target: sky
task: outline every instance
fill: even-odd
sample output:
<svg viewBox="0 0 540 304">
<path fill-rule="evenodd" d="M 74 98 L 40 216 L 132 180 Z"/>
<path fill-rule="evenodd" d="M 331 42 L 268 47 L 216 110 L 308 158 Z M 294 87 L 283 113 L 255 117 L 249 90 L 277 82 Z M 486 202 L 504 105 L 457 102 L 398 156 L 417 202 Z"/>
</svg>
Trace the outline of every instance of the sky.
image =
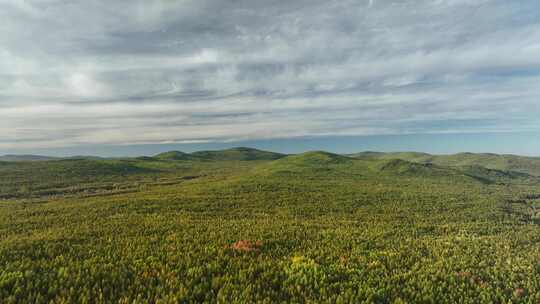
<svg viewBox="0 0 540 304">
<path fill-rule="evenodd" d="M 0 0 L 0 154 L 15 153 L 47 154 L 145 155 L 170 149 L 192 150 L 238 146 L 251 146 L 285 152 L 321 149 L 337 152 L 351 152 L 367 150 L 448 153 L 464 151 L 540 155 L 540 3 L 536 0 L 294 0 L 131 0 Z"/>
</svg>

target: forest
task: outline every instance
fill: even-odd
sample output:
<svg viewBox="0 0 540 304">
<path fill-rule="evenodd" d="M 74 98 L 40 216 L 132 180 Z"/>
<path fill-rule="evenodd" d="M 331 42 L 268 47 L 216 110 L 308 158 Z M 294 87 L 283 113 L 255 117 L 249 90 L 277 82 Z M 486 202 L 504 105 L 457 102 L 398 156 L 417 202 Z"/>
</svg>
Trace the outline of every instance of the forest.
<svg viewBox="0 0 540 304">
<path fill-rule="evenodd" d="M 540 159 L 496 154 L 464 154 L 441 156 L 417 153 L 385 153 L 367 152 L 345 155 L 317 151 L 288 155 L 247 148 L 187 153 L 172 151 L 149 157 L 105 159 L 83 157 L 0 162 L 0 303 L 405 303 L 540 303 Z"/>
</svg>

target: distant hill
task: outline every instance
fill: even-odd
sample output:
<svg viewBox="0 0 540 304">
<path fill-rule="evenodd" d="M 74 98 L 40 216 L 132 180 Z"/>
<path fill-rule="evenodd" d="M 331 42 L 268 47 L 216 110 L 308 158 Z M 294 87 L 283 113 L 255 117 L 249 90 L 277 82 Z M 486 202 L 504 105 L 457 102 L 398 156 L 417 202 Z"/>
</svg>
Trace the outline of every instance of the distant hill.
<svg viewBox="0 0 540 304">
<path fill-rule="evenodd" d="M 455 167 L 466 175 L 488 183 L 495 182 L 503 182 L 514 179 L 530 179 L 534 177 L 529 174 L 515 171 L 506 171 L 494 169 L 491 169 L 476 165 L 468 166 Z"/>
<path fill-rule="evenodd" d="M 215 151 L 203 151 L 195 152 L 188 155 L 198 159 L 207 160 L 232 161 L 238 161 L 261 160 L 274 160 L 279 159 L 286 156 L 283 154 L 266 151 L 251 148 L 240 147 L 228 149 Z"/>
<path fill-rule="evenodd" d="M 144 161 L 152 161 L 156 159 L 156 157 L 142 156 L 134 158 L 137 160 Z"/>
<path fill-rule="evenodd" d="M 378 168 L 380 172 L 389 173 L 399 175 L 408 175 L 425 176 L 429 176 L 443 174 L 450 175 L 448 168 L 440 168 L 431 164 L 427 164 L 417 163 L 400 159 L 390 159 L 392 160 L 385 161 L 379 164 Z"/>
<path fill-rule="evenodd" d="M 356 171 L 349 166 L 354 165 L 354 159 L 341 155 L 320 151 L 312 151 L 299 154 L 289 155 L 267 163 L 258 168 L 258 172 L 266 174 L 276 174 L 280 175 L 287 174 L 307 174 L 307 176 L 313 177 L 319 175 L 326 175 L 330 172 L 334 174 L 341 170 L 350 171 L 348 172 Z"/>
<path fill-rule="evenodd" d="M 441 166 L 430 163 L 421 163 L 398 159 L 391 159 L 389 160 L 371 160 L 382 162 L 376 167 L 380 173 L 395 176 L 417 177 L 428 178 L 443 178 L 466 179 L 472 179 L 485 184 L 489 184 L 507 182 L 517 179 L 526 179 L 530 177 L 529 175 L 515 172 L 508 172 L 486 168 L 479 166 L 457 167 Z"/>
<path fill-rule="evenodd" d="M 234 148 L 222 150 L 208 151 L 200 151 L 191 153 L 187 153 L 179 151 L 170 151 L 158 154 L 153 157 L 154 159 L 165 160 L 192 160 L 215 161 L 239 161 L 262 160 L 275 160 L 284 157 L 285 155 L 277 153 L 250 148 L 239 147 L 238 148 Z"/>
<path fill-rule="evenodd" d="M 79 180 L 86 180 L 98 177 L 102 178 L 106 177 L 142 173 L 150 173 L 157 172 L 156 170 L 139 166 L 137 161 L 131 160 L 101 160 L 73 158 L 71 159 L 63 159 L 48 161 L 30 161 L 8 162 L 0 162 L 1 164 L 5 164 L 0 171 L 0 174 L 17 176 L 23 172 L 31 179 L 38 177 L 45 180 L 54 181 L 61 181 L 63 182 L 68 180 L 72 182 Z"/>
<path fill-rule="evenodd" d="M 433 164 L 441 166 L 460 167 L 466 167 L 477 166 L 489 169 L 503 171 L 512 171 L 518 173 L 523 173 L 536 176 L 540 176 L 540 158 L 536 157 L 529 157 L 513 155 L 502 155 L 486 153 L 479 154 L 475 153 L 462 153 L 451 155 L 433 155 L 424 153 L 410 152 L 381 153 L 371 152 L 363 152 L 349 155 L 351 157 L 362 159 L 380 159 L 378 160 L 400 159 L 412 162 L 427 164 Z"/>
<path fill-rule="evenodd" d="M 56 159 L 74 159 L 91 160 L 102 160 L 111 159 L 113 158 L 108 158 L 95 156 L 87 155 L 77 155 L 75 156 L 74 156 L 59 158 Z"/>
<path fill-rule="evenodd" d="M 3 155 L 5 156 L 0 156 L 0 161 L 12 162 L 17 161 L 44 161 L 60 159 L 61 158 L 47 156 L 33 155 Z"/>
<path fill-rule="evenodd" d="M 158 154 L 152 157 L 139 157 L 134 159 L 140 161 L 164 160 L 169 161 L 249 161 L 258 160 L 263 161 L 280 160 L 275 166 L 287 164 L 298 166 L 315 165 L 323 165 L 345 163 L 355 159 L 367 161 L 374 160 L 382 161 L 398 159 L 417 164 L 430 164 L 439 167 L 452 167 L 469 175 L 481 178 L 485 177 L 490 179 L 511 178 L 527 178 L 527 175 L 540 177 L 540 157 L 531 157 L 512 155 L 503 155 L 487 153 L 460 153 L 452 155 L 435 155 L 417 152 L 393 152 L 389 153 L 369 151 L 346 155 L 335 154 L 322 151 L 314 151 L 291 155 L 284 154 L 243 147 L 222 150 L 208 151 L 201 151 L 190 153 L 178 151 L 170 151 Z M 103 160 L 107 158 L 90 156 L 56 157 L 33 155 L 5 155 L 0 157 L 0 161 L 9 162 L 49 161 L 67 159 Z M 427 168 L 401 163 L 389 163 L 388 166 L 398 166 L 402 168 L 392 168 L 398 171 L 421 171 Z M 385 168 L 390 171 L 391 167 Z"/>
<path fill-rule="evenodd" d="M 188 160 L 193 158 L 190 154 L 179 151 L 169 151 L 167 152 L 161 153 L 154 156 L 153 158 L 161 160 Z"/>
<path fill-rule="evenodd" d="M 432 155 L 426 153 L 416 152 L 395 152 L 389 153 L 381 152 L 368 151 L 347 155 L 350 157 L 364 159 L 401 159 L 410 161 L 421 162 L 428 162 L 432 157 Z"/>
<path fill-rule="evenodd" d="M 108 158 L 104 158 L 95 156 L 89 156 L 81 155 L 65 157 L 57 157 L 37 155 L 16 155 L 10 154 L 12 155 L 8 155 L 0 156 L 0 161 L 8 162 L 12 162 L 35 161 L 42 161 L 65 160 L 76 159 L 87 160 L 103 160 Z"/>
<path fill-rule="evenodd" d="M 331 153 L 322 151 L 312 151 L 299 154 L 291 155 L 285 157 L 274 163 L 276 164 L 285 165 L 285 164 L 296 165 L 317 165 L 340 164 L 349 162 L 353 160 L 346 156 Z"/>
</svg>

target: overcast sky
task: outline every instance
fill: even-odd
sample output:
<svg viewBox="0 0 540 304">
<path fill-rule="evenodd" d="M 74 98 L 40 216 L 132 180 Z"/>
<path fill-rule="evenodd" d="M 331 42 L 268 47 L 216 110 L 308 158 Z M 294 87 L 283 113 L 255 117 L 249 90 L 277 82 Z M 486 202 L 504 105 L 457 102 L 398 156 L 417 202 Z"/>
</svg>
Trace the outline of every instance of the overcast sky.
<svg viewBox="0 0 540 304">
<path fill-rule="evenodd" d="M 0 151 L 28 151 L 52 148 L 113 145 L 231 143 L 244 141 L 370 135 L 492 133 L 540 133 L 540 3 L 536 0 L 296 0 L 292 1 L 222 0 L 103 1 L 93 0 L 0 0 Z"/>
</svg>

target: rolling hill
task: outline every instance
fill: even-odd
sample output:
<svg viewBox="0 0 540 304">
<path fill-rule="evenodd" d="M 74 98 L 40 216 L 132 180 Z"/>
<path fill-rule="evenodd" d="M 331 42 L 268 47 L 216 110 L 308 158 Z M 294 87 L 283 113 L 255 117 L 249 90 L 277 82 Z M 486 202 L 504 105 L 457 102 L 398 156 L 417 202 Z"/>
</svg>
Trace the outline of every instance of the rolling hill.
<svg viewBox="0 0 540 304">
<path fill-rule="evenodd" d="M 433 155 L 424 153 L 410 152 L 381 153 L 370 152 L 364 152 L 348 155 L 351 157 L 362 159 L 400 159 L 408 161 L 426 164 L 433 164 L 441 166 L 462 167 L 480 166 L 489 169 L 504 171 L 514 171 L 520 173 L 524 173 L 536 176 L 540 176 L 540 158 L 536 157 L 529 157 L 513 155 L 504 155 L 485 153 L 462 153 L 451 155 Z"/>
<path fill-rule="evenodd" d="M 288 155 L 279 159 L 263 163 L 263 164 L 255 168 L 258 172 L 266 174 L 277 175 L 299 174 L 313 177 L 318 176 L 329 176 L 343 170 L 351 172 L 355 172 L 356 170 L 350 167 L 355 165 L 355 159 L 350 158 L 342 155 L 330 153 L 322 151 L 312 151 L 303 153 Z"/>
<path fill-rule="evenodd" d="M 199 151 L 191 153 L 187 153 L 179 151 L 170 151 L 158 154 L 154 156 L 155 159 L 164 160 L 188 160 L 211 161 L 241 161 L 264 160 L 274 160 L 286 156 L 282 154 L 250 148 L 238 147 L 224 150 L 203 151 Z"/>
<path fill-rule="evenodd" d="M 284 157 L 285 155 L 278 153 L 266 151 L 250 148 L 240 147 L 228 149 L 212 151 L 200 151 L 189 154 L 194 158 L 202 160 L 225 161 L 241 161 L 264 160 L 275 160 Z"/>
<path fill-rule="evenodd" d="M 540 232 L 540 184 L 536 178 L 523 173 L 493 169 L 453 159 L 451 167 L 420 160 L 431 156 L 413 153 L 399 154 L 417 161 L 404 160 L 391 155 L 371 152 L 351 157 L 320 151 L 286 155 L 245 148 L 190 153 L 170 152 L 151 157 L 99 160 L 89 159 L 13 162 L 0 162 L 0 303 L 80 303 L 89 299 L 117 303 L 215 303 L 538 303 L 540 299 L 538 236 Z M 492 164 L 492 156 L 479 156 L 484 164 Z"/>
<path fill-rule="evenodd" d="M 289 155 L 273 163 L 278 165 L 290 165 L 313 166 L 317 166 L 333 164 L 340 164 L 347 163 L 352 161 L 352 159 L 346 156 L 341 155 L 327 152 L 323 151 L 312 151 L 299 154 Z"/>
<path fill-rule="evenodd" d="M 11 162 L 20 161 L 18 162 L 25 161 L 45 161 L 59 159 L 59 158 L 47 156 L 35 155 L 17 155 L 9 154 L 11 155 L 6 155 L 0 156 L 0 161 Z"/>
<path fill-rule="evenodd" d="M 153 158 L 161 160 L 186 160 L 195 159 L 190 154 L 179 151 L 169 151 L 167 152 L 161 153 L 154 156 Z"/>
<path fill-rule="evenodd" d="M 389 160 L 385 160 L 381 163 L 378 166 L 379 171 L 384 173 L 397 175 L 424 176 L 447 175 L 452 175 L 456 172 L 448 168 L 444 168 L 428 164 L 417 163 L 400 159 L 391 159 Z"/>
</svg>

